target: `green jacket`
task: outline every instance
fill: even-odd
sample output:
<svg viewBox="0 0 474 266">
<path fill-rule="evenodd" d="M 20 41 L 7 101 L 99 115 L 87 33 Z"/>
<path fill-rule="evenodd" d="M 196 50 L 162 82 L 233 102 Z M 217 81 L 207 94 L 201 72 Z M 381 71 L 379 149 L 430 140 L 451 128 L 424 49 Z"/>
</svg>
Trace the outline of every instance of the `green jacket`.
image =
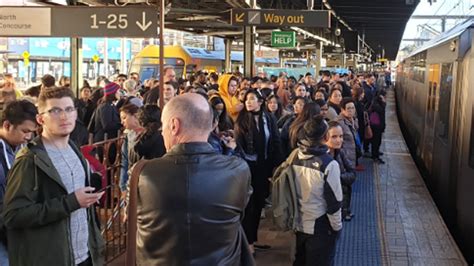
<svg viewBox="0 0 474 266">
<path fill-rule="evenodd" d="M 45 149 L 40 136 L 31 142 L 18 153 L 14 164 L 8 175 L 8 180 L 4 202 L 3 216 L 7 231 L 9 259 L 12 266 L 64 266 L 75 265 L 70 235 L 70 214 L 81 207 L 80 206 L 73 192 L 69 195 L 56 169 L 52 163 Z M 94 266 L 104 264 L 102 256 L 105 244 L 98 228 L 93 207 L 87 209 L 89 229 L 89 249 Z M 69 142 L 81 160 L 88 180 L 90 171 L 87 163 L 75 145 Z"/>
</svg>

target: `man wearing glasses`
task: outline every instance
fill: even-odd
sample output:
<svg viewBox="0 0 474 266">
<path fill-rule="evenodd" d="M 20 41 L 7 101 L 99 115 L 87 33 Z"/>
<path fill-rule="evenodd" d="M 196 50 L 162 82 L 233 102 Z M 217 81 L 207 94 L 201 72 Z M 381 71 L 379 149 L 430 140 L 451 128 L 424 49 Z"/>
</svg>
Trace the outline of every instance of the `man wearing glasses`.
<svg viewBox="0 0 474 266">
<path fill-rule="evenodd" d="M 89 168 L 79 151 L 69 139 L 69 135 L 74 130 L 77 113 L 73 100 L 73 95 L 71 89 L 60 87 L 43 90 L 38 99 L 38 112 L 37 121 L 42 127 L 42 134 L 36 138 L 20 151 L 9 173 L 4 202 L 4 220 L 7 230 L 9 259 L 12 265 L 103 265 L 103 259 L 101 255 L 104 243 L 96 223 L 93 206 L 102 196 L 104 192 L 94 193 L 94 188 L 90 187 Z"/>
</svg>

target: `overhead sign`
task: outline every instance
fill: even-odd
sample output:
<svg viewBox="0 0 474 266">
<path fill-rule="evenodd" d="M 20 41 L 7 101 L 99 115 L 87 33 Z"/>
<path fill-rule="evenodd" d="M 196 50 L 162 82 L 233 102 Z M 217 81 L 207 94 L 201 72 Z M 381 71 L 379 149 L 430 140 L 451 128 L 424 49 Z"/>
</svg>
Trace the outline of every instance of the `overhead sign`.
<svg viewBox="0 0 474 266">
<path fill-rule="evenodd" d="M 296 46 L 296 36 L 295 32 L 291 31 L 274 31 L 272 32 L 271 45 L 272 47 L 287 48 L 292 48 Z"/>
<path fill-rule="evenodd" d="M 158 24 L 157 13 L 153 8 L 143 7 L 33 7 L 0 7 L 0 36 L 14 37 L 17 36 L 24 36 L 28 37 L 35 36 L 74 37 L 153 37 L 157 35 L 157 28 Z"/>
<path fill-rule="evenodd" d="M 306 59 L 307 57 L 307 53 L 306 51 L 288 50 L 280 50 L 279 53 L 279 57 L 282 58 L 289 58 Z"/>
<path fill-rule="evenodd" d="M 317 10 L 312 11 L 308 10 L 289 10 L 283 9 L 279 10 L 265 9 L 232 9 L 231 16 L 231 24 L 237 26 L 278 26 L 276 27 L 291 26 L 313 27 L 330 28 L 330 17 L 329 11 Z"/>
<path fill-rule="evenodd" d="M 0 36 L 51 36 L 51 8 L 15 7 L 0 7 Z M 66 25 L 67 23 L 62 24 Z"/>
</svg>

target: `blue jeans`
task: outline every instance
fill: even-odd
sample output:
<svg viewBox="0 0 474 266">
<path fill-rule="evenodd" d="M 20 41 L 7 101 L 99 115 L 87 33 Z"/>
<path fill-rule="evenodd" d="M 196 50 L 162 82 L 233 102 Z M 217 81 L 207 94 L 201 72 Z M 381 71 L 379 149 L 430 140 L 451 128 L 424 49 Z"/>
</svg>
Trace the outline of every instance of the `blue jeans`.
<svg viewBox="0 0 474 266">
<path fill-rule="evenodd" d="M 8 266 L 9 264 L 8 257 L 8 253 L 6 248 L 3 243 L 0 242 L 0 265 L 4 266 Z"/>
</svg>

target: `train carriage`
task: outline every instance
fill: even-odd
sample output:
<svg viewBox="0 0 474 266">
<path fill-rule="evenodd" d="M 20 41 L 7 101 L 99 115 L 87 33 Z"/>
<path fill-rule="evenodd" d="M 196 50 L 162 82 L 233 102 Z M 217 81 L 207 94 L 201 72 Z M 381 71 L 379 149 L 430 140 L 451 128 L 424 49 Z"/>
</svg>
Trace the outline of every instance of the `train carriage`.
<svg viewBox="0 0 474 266">
<path fill-rule="evenodd" d="M 474 66 L 474 55 L 472 48 L 474 34 L 474 20 L 468 20 L 419 49 L 399 64 L 397 74 L 396 91 L 398 110 L 404 133 L 412 152 L 424 174 L 426 182 L 437 205 L 447 224 L 451 229 L 460 246 L 470 261 L 474 260 L 474 195 L 472 191 L 474 183 L 474 75 L 470 67 Z"/>
</svg>

